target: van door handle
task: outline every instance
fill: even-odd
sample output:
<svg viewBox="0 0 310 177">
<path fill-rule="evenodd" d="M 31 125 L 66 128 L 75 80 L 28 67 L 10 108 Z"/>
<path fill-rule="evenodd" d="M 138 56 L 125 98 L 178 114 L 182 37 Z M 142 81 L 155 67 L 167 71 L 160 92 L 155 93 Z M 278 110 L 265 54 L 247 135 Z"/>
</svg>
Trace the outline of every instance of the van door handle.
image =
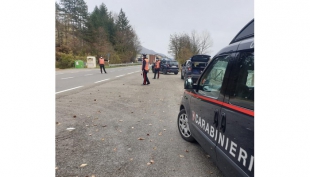
<svg viewBox="0 0 310 177">
<path fill-rule="evenodd" d="M 223 113 L 221 115 L 221 120 L 220 131 L 224 133 L 226 129 L 226 115 L 227 114 Z"/>
<path fill-rule="evenodd" d="M 218 113 L 219 113 L 218 109 L 214 111 L 214 120 L 213 124 L 215 124 L 216 129 L 218 125 Z"/>
</svg>

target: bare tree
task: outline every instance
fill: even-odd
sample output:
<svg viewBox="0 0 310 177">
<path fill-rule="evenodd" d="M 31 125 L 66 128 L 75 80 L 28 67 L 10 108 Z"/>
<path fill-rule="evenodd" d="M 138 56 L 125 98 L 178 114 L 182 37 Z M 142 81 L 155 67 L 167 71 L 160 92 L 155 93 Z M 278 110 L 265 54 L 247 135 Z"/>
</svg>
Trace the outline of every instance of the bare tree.
<svg viewBox="0 0 310 177">
<path fill-rule="evenodd" d="M 208 31 L 206 29 L 205 32 L 204 30 L 199 38 L 200 39 L 199 44 L 199 54 L 207 54 L 209 51 L 210 53 L 209 48 L 211 48 L 213 44 L 213 40 L 212 40 L 210 35 Z"/>
<path fill-rule="evenodd" d="M 209 49 L 213 44 L 213 42 L 210 35 L 206 30 L 201 33 L 203 34 L 199 35 L 194 29 L 191 34 L 191 36 L 187 34 L 176 34 L 170 35 L 169 52 L 170 54 L 174 55 L 175 59 L 182 63 L 189 58 L 194 55 L 201 54 L 206 54 L 210 50 Z"/>
</svg>

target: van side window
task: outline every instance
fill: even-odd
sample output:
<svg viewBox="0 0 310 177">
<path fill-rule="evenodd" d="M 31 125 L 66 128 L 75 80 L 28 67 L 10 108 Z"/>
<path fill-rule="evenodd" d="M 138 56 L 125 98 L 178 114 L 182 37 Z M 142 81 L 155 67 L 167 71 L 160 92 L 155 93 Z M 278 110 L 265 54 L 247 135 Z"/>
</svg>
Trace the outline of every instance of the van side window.
<svg viewBox="0 0 310 177">
<path fill-rule="evenodd" d="M 231 78 L 232 80 L 232 84 L 229 101 L 232 104 L 254 110 L 254 52 L 241 52 L 238 57 L 235 69 L 234 68 L 233 74 Z"/>
<path fill-rule="evenodd" d="M 234 39 L 235 43 L 237 41 L 243 40 L 242 39 L 252 35 L 254 35 L 254 21 L 246 27 L 242 32 L 241 31 L 239 35 L 238 33 L 238 36 Z"/>
<path fill-rule="evenodd" d="M 198 86 L 199 84 L 198 93 L 199 93 L 205 96 L 211 97 L 217 99 L 220 93 L 221 88 L 224 77 L 225 72 L 229 61 L 229 56 L 219 56 L 218 58 L 214 59 L 213 60 L 213 61 L 210 65 L 207 70 L 203 75 L 200 80 Z"/>
</svg>

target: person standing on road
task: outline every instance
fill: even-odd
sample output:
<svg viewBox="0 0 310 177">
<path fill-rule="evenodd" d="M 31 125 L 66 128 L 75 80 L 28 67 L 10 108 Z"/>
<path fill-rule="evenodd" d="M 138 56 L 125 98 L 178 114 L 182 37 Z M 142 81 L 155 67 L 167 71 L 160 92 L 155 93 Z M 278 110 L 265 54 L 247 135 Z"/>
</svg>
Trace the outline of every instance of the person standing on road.
<svg viewBox="0 0 310 177">
<path fill-rule="evenodd" d="M 160 62 L 158 58 L 155 63 L 155 69 L 153 70 L 155 70 L 154 74 L 154 78 L 152 79 L 156 79 L 156 74 L 158 73 L 157 79 L 159 79 L 159 74 L 160 66 Z"/>
<path fill-rule="evenodd" d="M 105 70 L 104 64 L 105 62 L 103 57 L 100 57 L 98 62 L 99 62 L 101 74 L 102 74 L 102 68 L 107 75 L 107 72 Z"/>
<path fill-rule="evenodd" d="M 147 74 L 149 70 L 149 60 L 144 53 L 143 58 L 142 70 L 143 74 L 143 85 L 147 85 L 150 84 L 149 80 L 147 76 Z"/>
</svg>

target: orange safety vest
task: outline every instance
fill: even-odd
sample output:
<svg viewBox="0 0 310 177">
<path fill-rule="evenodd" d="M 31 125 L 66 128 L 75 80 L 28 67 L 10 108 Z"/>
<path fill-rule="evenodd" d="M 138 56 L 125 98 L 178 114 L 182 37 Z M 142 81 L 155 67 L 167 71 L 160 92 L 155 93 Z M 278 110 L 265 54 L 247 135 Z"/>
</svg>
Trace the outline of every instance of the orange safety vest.
<svg viewBox="0 0 310 177">
<path fill-rule="evenodd" d="M 99 64 L 104 64 L 104 59 L 99 59 Z"/>
<path fill-rule="evenodd" d="M 145 59 L 145 61 L 146 61 L 144 70 L 149 70 L 149 59 Z M 142 66 L 143 68 L 143 65 Z"/>
<path fill-rule="evenodd" d="M 157 61 L 155 67 L 156 69 L 160 68 L 160 61 Z"/>
</svg>

